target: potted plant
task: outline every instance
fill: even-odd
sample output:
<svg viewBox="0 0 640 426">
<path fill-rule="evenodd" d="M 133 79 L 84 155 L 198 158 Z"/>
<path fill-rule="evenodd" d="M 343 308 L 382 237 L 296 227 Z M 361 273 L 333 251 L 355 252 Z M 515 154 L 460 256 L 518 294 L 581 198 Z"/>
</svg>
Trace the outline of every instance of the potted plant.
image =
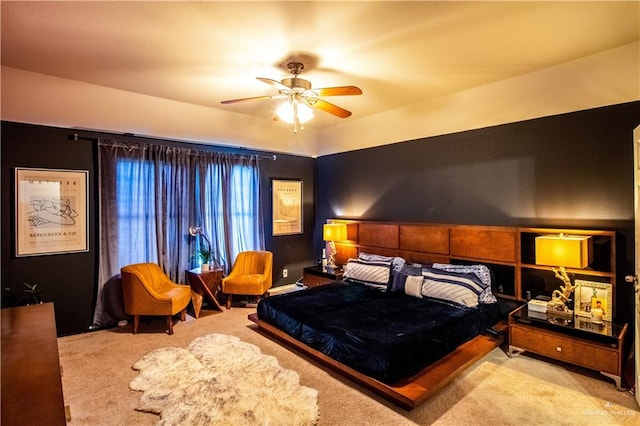
<svg viewBox="0 0 640 426">
<path fill-rule="evenodd" d="M 27 282 L 21 283 L 24 287 L 23 291 L 24 295 L 23 296 L 19 296 L 14 293 L 11 286 L 2 287 L 2 308 L 6 308 L 20 306 L 26 306 L 40 304 L 44 303 L 42 295 L 46 290 L 40 283 L 31 284 Z"/>
<path fill-rule="evenodd" d="M 43 303 L 41 295 L 44 290 L 44 288 L 37 283 L 31 284 L 27 282 L 22 282 L 25 287 L 24 291 L 27 295 L 26 305 L 30 305 L 41 304 Z"/>
<path fill-rule="evenodd" d="M 200 256 L 202 260 L 201 269 L 204 272 L 209 270 L 210 263 L 211 257 L 211 251 L 210 246 L 205 246 L 207 247 L 202 247 L 199 251 Z"/>
</svg>

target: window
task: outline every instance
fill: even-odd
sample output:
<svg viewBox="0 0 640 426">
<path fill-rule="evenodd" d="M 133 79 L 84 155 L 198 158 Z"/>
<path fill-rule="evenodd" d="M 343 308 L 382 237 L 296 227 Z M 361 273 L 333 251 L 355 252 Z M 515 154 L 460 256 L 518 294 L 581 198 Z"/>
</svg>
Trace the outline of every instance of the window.
<svg viewBox="0 0 640 426">
<path fill-rule="evenodd" d="M 131 144 L 115 141 L 99 140 L 100 230 L 100 264 L 98 296 L 94 324 L 101 325 L 112 320 L 103 308 L 102 291 L 105 284 L 119 274 L 120 268 L 129 264 L 145 262 L 158 263 L 173 281 L 185 283 L 184 271 L 192 268 L 197 244 L 187 231 L 191 225 L 203 226 L 206 234 L 212 242 L 212 258 L 229 269 L 239 251 L 264 249 L 264 239 L 260 201 L 260 170 L 257 156 L 238 155 L 146 144 Z"/>
<path fill-rule="evenodd" d="M 116 195 L 118 234 L 117 240 L 122 243 L 118 245 L 118 265 L 123 266 L 136 263 L 147 262 L 158 263 L 157 248 L 158 244 L 155 226 L 155 206 L 150 196 L 155 188 L 154 165 L 148 161 L 136 162 L 126 159 L 117 161 L 116 176 Z"/>
</svg>

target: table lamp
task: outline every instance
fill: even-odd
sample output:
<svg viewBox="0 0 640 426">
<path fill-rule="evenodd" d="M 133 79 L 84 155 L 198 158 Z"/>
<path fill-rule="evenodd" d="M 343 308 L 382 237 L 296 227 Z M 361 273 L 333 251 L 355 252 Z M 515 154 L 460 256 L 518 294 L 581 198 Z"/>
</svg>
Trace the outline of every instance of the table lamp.
<svg viewBox="0 0 640 426">
<path fill-rule="evenodd" d="M 347 228 L 346 224 L 342 223 L 332 223 L 323 225 L 323 240 L 329 242 L 329 256 L 327 264 L 327 267 L 332 268 L 337 268 L 337 265 L 335 263 L 335 257 L 338 252 L 335 245 L 335 241 L 343 241 L 347 239 Z"/>
<path fill-rule="evenodd" d="M 547 312 L 563 316 L 573 316 L 573 311 L 566 306 L 569 301 L 572 293 L 575 288 L 567 274 L 565 268 L 576 268 L 581 269 L 587 267 L 591 261 L 591 252 L 590 247 L 591 241 L 591 237 L 574 235 L 561 234 L 557 235 L 547 235 L 535 237 L 535 264 L 541 265 L 551 266 L 556 277 L 563 281 L 563 284 L 559 290 L 554 290 L 552 294 L 552 299 L 547 306 Z"/>
</svg>

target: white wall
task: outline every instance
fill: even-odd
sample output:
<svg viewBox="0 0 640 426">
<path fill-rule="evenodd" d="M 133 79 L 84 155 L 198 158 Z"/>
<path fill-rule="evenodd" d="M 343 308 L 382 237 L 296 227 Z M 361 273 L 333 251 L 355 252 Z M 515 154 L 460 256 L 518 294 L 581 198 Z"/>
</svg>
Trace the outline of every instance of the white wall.
<svg viewBox="0 0 640 426">
<path fill-rule="evenodd" d="M 2 87 L 1 112 L 2 120 L 69 128 L 90 129 L 118 133 L 132 133 L 136 135 L 261 149 L 274 152 L 281 152 L 312 156 L 316 150 L 315 142 L 316 138 L 315 129 L 306 128 L 302 138 L 292 133 L 291 126 L 285 123 L 275 123 L 269 119 L 261 119 L 242 114 L 114 89 L 72 80 L 64 79 L 3 66 L 1 70 Z"/>
<path fill-rule="evenodd" d="M 479 87 L 404 108 L 348 122 L 326 129 L 319 135 L 317 155 L 322 155 L 451 133 L 570 112 L 640 100 L 640 42 L 631 44 L 532 73 Z"/>
<path fill-rule="evenodd" d="M 321 130 L 308 128 L 298 135 L 293 134 L 290 125 L 213 108 L 209 108 L 5 67 L 1 71 L 2 89 L 1 120 L 47 125 L 57 127 L 88 129 L 180 140 L 244 147 L 309 156 L 317 156 L 461 131 L 626 102 L 640 100 L 640 42 L 631 44 L 525 75 L 461 92 L 381 114 L 355 119 Z"/>
</svg>

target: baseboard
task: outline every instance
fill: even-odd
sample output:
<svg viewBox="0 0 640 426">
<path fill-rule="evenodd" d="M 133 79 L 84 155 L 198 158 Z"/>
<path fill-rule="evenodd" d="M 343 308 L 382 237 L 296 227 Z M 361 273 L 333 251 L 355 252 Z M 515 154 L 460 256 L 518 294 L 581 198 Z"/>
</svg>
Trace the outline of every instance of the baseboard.
<svg viewBox="0 0 640 426">
<path fill-rule="evenodd" d="M 289 284 L 275 287 L 273 287 L 267 291 L 267 295 L 269 296 L 273 296 L 298 291 L 304 289 L 304 287 L 302 287 L 294 283 L 293 284 Z"/>
</svg>

